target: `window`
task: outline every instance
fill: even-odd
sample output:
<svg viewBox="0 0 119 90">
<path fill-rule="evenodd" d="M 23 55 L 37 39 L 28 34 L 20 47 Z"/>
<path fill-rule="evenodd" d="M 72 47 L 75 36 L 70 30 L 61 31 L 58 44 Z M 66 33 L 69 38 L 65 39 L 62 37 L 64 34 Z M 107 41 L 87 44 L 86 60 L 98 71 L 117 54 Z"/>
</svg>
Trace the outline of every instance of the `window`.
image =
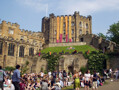
<svg viewBox="0 0 119 90">
<path fill-rule="evenodd" d="M 1 33 L 2 29 L 0 26 L 0 31 Z"/>
<path fill-rule="evenodd" d="M 33 48 L 29 48 L 29 56 L 35 55 L 34 54 L 34 49 Z"/>
<path fill-rule="evenodd" d="M 10 43 L 8 49 L 8 55 L 10 56 L 14 56 L 14 48 L 16 46 L 12 43 Z"/>
<path fill-rule="evenodd" d="M 65 27 L 65 21 L 63 24 L 63 27 Z"/>
<path fill-rule="evenodd" d="M 80 38 L 80 41 L 83 42 L 83 38 Z"/>
<path fill-rule="evenodd" d="M 71 25 L 74 26 L 74 22 L 72 22 Z"/>
<path fill-rule="evenodd" d="M 79 27 L 82 27 L 82 22 L 80 22 L 79 25 Z"/>
<path fill-rule="evenodd" d="M 63 30 L 64 36 L 65 34 L 65 30 Z"/>
<path fill-rule="evenodd" d="M 57 32 L 56 29 L 54 33 L 56 36 Z"/>
<path fill-rule="evenodd" d="M 74 42 L 74 37 L 72 37 L 72 42 Z"/>
<path fill-rule="evenodd" d="M 88 24 L 86 22 L 86 29 L 88 29 Z"/>
<path fill-rule="evenodd" d="M 9 30 L 9 34 L 13 34 L 14 32 L 14 30 L 10 29 Z"/>
<path fill-rule="evenodd" d="M 88 31 L 86 31 L 86 34 L 88 34 Z"/>
<path fill-rule="evenodd" d="M 82 34 L 82 29 L 80 29 L 79 32 L 79 34 Z"/>
<path fill-rule="evenodd" d="M 20 46 L 19 51 L 19 57 L 24 57 L 24 47 L 22 46 Z"/>
<path fill-rule="evenodd" d="M 74 34 L 74 29 L 72 29 L 72 34 Z"/>
<path fill-rule="evenodd" d="M 2 50 L 3 44 L 4 43 L 0 42 L 0 54 L 2 54 Z"/>
<path fill-rule="evenodd" d="M 64 43 L 65 42 L 65 38 L 63 38 Z"/>
</svg>

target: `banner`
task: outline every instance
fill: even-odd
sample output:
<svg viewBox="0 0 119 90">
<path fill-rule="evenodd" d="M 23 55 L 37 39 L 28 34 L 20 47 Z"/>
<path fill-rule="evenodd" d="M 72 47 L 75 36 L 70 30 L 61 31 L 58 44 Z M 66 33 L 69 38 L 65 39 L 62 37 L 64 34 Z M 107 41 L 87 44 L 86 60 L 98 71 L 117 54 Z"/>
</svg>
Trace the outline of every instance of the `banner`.
<svg viewBox="0 0 119 90">
<path fill-rule="evenodd" d="M 60 24 L 60 42 L 62 42 L 62 38 L 63 30 L 63 17 L 61 15 Z"/>
<path fill-rule="evenodd" d="M 67 19 L 69 17 L 65 16 L 65 24 L 66 36 L 66 42 L 68 42 L 68 38 L 67 27 L 68 26 Z"/>
<path fill-rule="evenodd" d="M 57 17 L 57 41 L 55 42 L 59 43 L 59 17 Z"/>
<path fill-rule="evenodd" d="M 71 30 L 71 16 L 69 16 L 69 42 L 72 42 Z"/>
</svg>

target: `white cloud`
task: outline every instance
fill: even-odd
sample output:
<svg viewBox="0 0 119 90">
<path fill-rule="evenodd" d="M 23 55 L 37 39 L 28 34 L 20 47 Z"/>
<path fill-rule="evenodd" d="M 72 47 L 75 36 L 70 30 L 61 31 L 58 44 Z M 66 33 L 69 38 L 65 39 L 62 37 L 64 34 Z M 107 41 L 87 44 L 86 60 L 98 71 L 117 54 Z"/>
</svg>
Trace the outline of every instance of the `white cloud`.
<svg viewBox="0 0 119 90">
<path fill-rule="evenodd" d="M 59 11 L 63 13 L 64 14 L 71 14 L 75 11 L 80 11 L 81 14 L 90 14 L 95 12 L 111 10 L 119 10 L 119 0 L 16 0 L 18 1 L 22 4 L 32 8 L 32 9 L 37 11 L 40 12 L 45 12 L 46 8 L 48 4 L 46 3 L 49 3 L 49 7 L 50 5 L 49 9 L 55 9 L 55 11 Z"/>
</svg>

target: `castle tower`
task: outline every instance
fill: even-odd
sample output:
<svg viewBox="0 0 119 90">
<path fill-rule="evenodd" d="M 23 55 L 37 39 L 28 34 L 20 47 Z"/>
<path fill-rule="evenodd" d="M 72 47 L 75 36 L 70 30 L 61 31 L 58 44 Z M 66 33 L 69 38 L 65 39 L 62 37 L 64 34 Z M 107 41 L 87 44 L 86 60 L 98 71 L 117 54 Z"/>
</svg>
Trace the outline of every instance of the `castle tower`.
<svg viewBox="0 0 119 90">
<path fill-rule="evenodd" d="M 90 16 L 87 17 L 83 16 L 80 15 L 79 12 L 74 12 L 74 14 L 72 15 L 68 15 L 62 16 L 64 15 L 59 16 L 55 16 L 53 13 L 48 16 L 50 17 L 44 17 L 42 20 L 42 32 L 44 33 L 45 37 L 46 43 L 59 43 L 68 42 L 66 43 L 71 42 L 80 42 L 79 37 L 79 35 L 84 34 L 92 34 L 92 17 Z"/>
</svg>

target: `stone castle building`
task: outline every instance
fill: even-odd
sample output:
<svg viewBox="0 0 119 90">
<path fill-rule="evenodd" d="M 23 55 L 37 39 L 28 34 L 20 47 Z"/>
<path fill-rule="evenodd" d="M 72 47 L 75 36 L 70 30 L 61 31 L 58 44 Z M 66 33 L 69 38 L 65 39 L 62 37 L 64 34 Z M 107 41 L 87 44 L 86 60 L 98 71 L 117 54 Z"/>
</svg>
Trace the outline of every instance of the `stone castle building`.
<svg viewBox="0 0 119 90">
<path fill-rule="evenodd" d="M 101 49 L 105 48 L 106 49 L 110 48 L 110 51 L 119 50 L 119 45 L 117 45 L 113 42 L 104 40 L 103 39 L 92 34 L 92 17 L 90 16 L 87 17 L 83 16 L 80 15 L 79 12 L 76 12 L 72 15 L 68 15 L 62 16 L 64 15 L 58 16 L 53 15 L 55 14 L 50 14 L 49 17 L 43 17 L 42 22 L 42 32 L 33 32 L 26 30 L 21 30 L 19 25 L 16 23 L 12 23 L 4 21 L 0 24 L 0 65 L 4 67 L 9 66 L 16 66 L 14 65 L 19 64 L 22 66 L 24 65 L 25 61 L 29 61 L 30 63 L 29 67 L 30 67 L 31 72 L 40 72 L 41 68 L 47 69 L 47 63 L 45 60 L 41 60 L 41 57 L 38 57 L 39 50 L 44 48 L 46 45 L 53 46 L 65 46 L 82 45 L 86 45 L 86 44 L 94 46 L 96 48 Z M 70 71 L 76 70 L 79 70 L 79 68 L 86 65 L 87 64 L 87 60 L 84 58 L 82 54 L 77 54 L 79 55 L 63 55 L 64 58 L 59 62 L 59 69 L 67 69 L 66 72 L 69 68 Z"/>
<path fill-rule="evenodd" d="M 42 31 L 45 35 L 44 38 L 45 36 L 46 43 L 58 43 L 67 42 L 65 43 L 72 42 L 79 42 L 82 40 L 79 40 L 79 35 L 86 34 L 92 34 L 92 17 L 90 16 L 87 17 L 79 15 L 79 12 L 74 12 L 74 14 L 72 15 L 68 15 L 62 16 L 64 15 L 58 16 L 53 15 L 55 14 L 50 14 L 49 17 L 44 17 L 42 20 Z"/>
<path fill-rule="evenodd" d="M 24 57 L 27 56 L 31 56 L 38 53 L 40 48 L 41 49 L 42 49 L 42 45 L 43 45 L 45 41 L 43 40 L 45 40 L 43 34 L 44 33 L 38 32 L 34 32 L 22 30 L 18 27 L 21 27 L 16 23 L 12 23 L 8 22 L 8 24 L 6 21 L 2 21 L 2 23 L 0 25 L 0 65 L 4 66 L 5 67 L 6 65 L 13 66 L 17 64 L 17 63 L 19 64 L 23 64 L 24 62 Z"/>
</svg>

